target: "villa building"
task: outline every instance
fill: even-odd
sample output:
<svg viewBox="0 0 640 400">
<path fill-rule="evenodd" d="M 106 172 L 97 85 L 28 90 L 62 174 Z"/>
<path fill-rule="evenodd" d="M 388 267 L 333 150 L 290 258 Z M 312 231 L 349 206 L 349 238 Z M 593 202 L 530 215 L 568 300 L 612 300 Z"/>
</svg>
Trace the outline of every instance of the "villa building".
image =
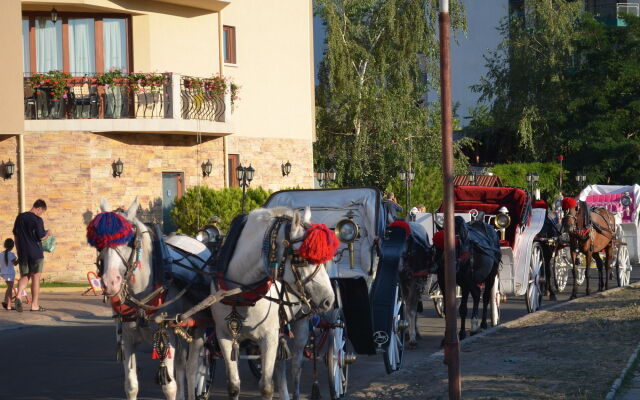
<svg viewBox="0 0 640 400">
<path fill-rule="evenodd" d="M 85 243 L 86 225 L 98 211 L 100 198 L 104 196 L 112 206 L 129 205 L 137 195 L 145 221 L 163 223 L 166 232 L 172 229 L 169 212 L 176 197 L 197 184 L 218 188 L 238 185 L 234 172 L 238 164 L 256 169 L 252 185 L 274 190 L 292 186 L 313 187 L 312 143 L 315 138 L 312 12 L 311 0 L 2 0 L 0 35 L 3 45 L 3 61 L 0 67 L 3 94 L 0 98 L 0 177 L 0 233 L 2 240 L 10 236 L 15 216 L 41 197 L 49 204 L 44 223 L 57 236 L 56 252 L 46 255 L 45 280 L 81 280 L 94 266 L 96 251 Z M 290 161 L 292 171 L 286 177 L 280 166 Z M 211 173 L 207 176 L 203 171 L 209 164 Z"/>
</svg>

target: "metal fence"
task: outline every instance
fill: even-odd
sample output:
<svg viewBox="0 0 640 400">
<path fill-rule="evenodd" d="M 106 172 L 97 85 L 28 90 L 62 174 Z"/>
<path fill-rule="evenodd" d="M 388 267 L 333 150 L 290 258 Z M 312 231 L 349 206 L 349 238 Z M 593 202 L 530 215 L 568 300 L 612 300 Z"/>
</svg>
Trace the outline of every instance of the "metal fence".
<svg viewBox="0 0 640 400">
<path fill-rule="evenodd" d="M 181 101 L 182 101 L 181 115 L 183 119 L 192 119 L 224 122 L 225 107 L 224 95 L 227 88 L 221 86 L 221 81 L 214 79 L 205 79 L 186 76 L 182 76 L 180 84 Z"/>
</svg>

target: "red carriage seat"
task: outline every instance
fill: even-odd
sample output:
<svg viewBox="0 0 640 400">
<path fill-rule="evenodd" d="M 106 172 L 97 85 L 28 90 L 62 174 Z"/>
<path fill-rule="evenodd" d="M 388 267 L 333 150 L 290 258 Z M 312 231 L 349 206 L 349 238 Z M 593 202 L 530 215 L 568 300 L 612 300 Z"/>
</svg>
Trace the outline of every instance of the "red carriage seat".
<svg viewBox="0 0 640 400">
<path fill-rule="evenodd" d="M 629 194 L 631 201 L 629 208 L 629 212 L 625 214 L 625 208 L 620 203 L 620 199 L 625 195 L 620 193 L 621 194 L 607 194 L 587 195 L 586 202 L 593 207 L 602 207 L 612 212 L 619 212 L 622 216 L 622 222 L 629 223 L 627 222 L 632 222 L 632 217 L 635 206 L 634 197 L 632 193 Z"/>
<path fill-rule="evenodd" d="M 511 247 L 513 247 L 516 229 L 523 221 L 529 202 L 529 197 L 527 191 L 521 188 L 505 187 L 463 186 L 456 186 L 454 189 L 454 212 L 459 213 L 467 212 L 472 209 L 493 215 L 498 214 L 500 208 L 504 206 L 508 209 L 511 220 L 511 224 L 507 229 L 505 233 L 506 240 Z"/>
</svg>

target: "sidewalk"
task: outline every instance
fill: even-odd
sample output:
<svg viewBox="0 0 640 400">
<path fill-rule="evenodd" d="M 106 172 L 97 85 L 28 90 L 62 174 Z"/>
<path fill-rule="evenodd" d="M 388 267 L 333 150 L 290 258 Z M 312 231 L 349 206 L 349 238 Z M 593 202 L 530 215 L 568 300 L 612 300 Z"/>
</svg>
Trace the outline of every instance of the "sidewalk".
<svg viewBox="0 0 640 400">
<path fill-rule="evenodd" d="M 631 374 L 632 374 L 630 382 L 623 387 L 615 398 L 617 400 L 636 400 L 640 399 L 640 364 L 632 370 Z"/>
<path fill-rule="evenodd" d="M 102 302 L 102 296 L 81 296 L 84 288 L 43 288 L 40 297 L 40 304 L 48 310 L 41 312 L 31 312 L 29 305 L 23 302 L 24 310 L 21 314 L 14 310 L 7 310 L 0 308 L 0 331 L 12 329 L 19 329 L 31 326 L 66 326 L 94 324 L 112 324 L 112 311 L 110 307 Z"/>
</svg>

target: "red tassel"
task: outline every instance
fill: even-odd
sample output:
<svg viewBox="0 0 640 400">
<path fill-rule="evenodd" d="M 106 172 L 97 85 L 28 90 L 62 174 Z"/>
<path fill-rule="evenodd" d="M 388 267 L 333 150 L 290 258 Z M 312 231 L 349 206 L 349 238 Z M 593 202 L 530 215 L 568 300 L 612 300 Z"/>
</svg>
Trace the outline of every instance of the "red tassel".
<svg viewBox="0 0 640 400">
<path fill-rule="evenodd" d="M 577 203 L 575 199 L 571 197 L 564 197 L 562 201 L 562 208 L 565 210 L 571 209 L 576 207 Z"/>
<path fill-rule="evenodd" d="M 304 240 L 298 252 L 300 256 L 315 264 L 319 264 L 324 263 L 332 259 L 336 253 L 340 245 L 340 243 L 334 232 L 330 230 L 323 224 L 314 224 L 306 232 Z"/>
<path fill-rule="evenodd" d="M 156 348 L 154 348 L 152 353 L 152 357 L 150 358 L 155 359 L 160 359 L 159 354 Z"/>
<path fill-rule="evenodd" d="M 405 221 L 401 220 L 396 220 L 390 224 L 389 223 L 389 227 L 399 226 L 400 227 L 404 229 L 407 237 L 410 235 L 411 231 L 410 225 Z"/>
</svg>

